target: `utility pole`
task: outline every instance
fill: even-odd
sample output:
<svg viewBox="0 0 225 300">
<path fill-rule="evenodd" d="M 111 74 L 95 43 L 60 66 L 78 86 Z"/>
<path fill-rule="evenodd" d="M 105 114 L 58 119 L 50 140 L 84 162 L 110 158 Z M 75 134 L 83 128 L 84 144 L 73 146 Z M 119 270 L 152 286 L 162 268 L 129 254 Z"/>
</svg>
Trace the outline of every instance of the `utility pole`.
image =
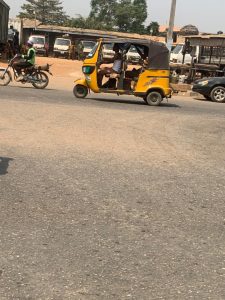
<svg viewBox="0 0 225 300">
<path fill-rule="evenodd" d="M 169 50 L 170 52 L 171 50 L 171 49 L 173 42 L 173 36 L 174 22 L 175 18 L 176 4 L 176 0 L 172 0 L 171 6 L 170 17 L 169 26 L 167 36 L 167 46 Z"/>
</svg>

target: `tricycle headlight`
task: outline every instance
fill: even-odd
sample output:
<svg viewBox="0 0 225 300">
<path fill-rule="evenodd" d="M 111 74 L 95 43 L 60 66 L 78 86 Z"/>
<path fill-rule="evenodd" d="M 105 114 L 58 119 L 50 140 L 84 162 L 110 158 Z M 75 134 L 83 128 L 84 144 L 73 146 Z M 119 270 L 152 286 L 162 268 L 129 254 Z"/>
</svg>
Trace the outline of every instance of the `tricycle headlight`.
<svg viewBox="0 0 225 300">
<path fill-rule="evenodd" d="M 82 70 L 85 75 L 87 74 L 88 75 L 92 74 L 95 69 L 95 67 L 93 66 L 84 66 L 83 65 Z"/>
</svg>

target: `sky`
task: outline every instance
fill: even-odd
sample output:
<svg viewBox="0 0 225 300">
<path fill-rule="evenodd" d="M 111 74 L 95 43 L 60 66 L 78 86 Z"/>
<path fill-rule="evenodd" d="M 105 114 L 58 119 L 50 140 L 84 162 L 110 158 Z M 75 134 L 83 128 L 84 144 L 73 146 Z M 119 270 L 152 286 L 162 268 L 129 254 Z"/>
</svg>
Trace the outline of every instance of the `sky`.
<svg viewBox="0 0 225 300">
<path fill-rule="evenodd" d="M 200 32 L 216 33 L 217 31 L 222 30 L 225 34 L 225 20 L 224 16 L 225 8 L 225 0 L 216 0 L 212 1 L 206 0 L 177 0 L 175 23 L 175 25 L 181 27 L 188 24 L 192 24 L 198 27 Z M 171 4 L 171 0 L 147 0 L 148 10 L 148 21 L 156 21 L 162 25 L 168 24 Z M 91 0 L 62 0 L 65 12 L 72 17 L 76 17 L 78 13 L 86 17 L 90 11 L 90 4 Z M 22 4 L 27 3 L 25 0 L 3 0 L 11 7 L 10 13 L 10 17 L 15 17 L 18 13 Z"/>
</svg>

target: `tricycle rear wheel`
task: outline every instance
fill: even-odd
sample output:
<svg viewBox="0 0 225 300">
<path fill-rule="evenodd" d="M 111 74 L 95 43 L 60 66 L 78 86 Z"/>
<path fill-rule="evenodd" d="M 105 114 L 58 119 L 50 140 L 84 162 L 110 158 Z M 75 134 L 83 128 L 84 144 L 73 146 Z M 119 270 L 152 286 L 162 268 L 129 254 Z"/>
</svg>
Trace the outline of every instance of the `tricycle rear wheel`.
<svg viewBox="0 0 225 300">
<path fill-rule="evenodd" d="M 160 92 L 156 91 L 150 91 L 145 99 L 146 103 L 151 106 L 156 106 L 160 105 L 160 104 L 162 101 L 162 96 Z"/>
</svg>

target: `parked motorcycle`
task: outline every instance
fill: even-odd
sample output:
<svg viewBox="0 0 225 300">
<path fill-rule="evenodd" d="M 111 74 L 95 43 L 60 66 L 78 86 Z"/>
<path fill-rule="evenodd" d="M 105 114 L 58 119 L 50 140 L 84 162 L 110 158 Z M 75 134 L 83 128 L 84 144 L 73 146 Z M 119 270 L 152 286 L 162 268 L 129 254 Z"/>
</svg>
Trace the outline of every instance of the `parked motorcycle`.
<svg viewBox="0 0 225 300">
<path fill-rule="evenodd" d="M 23 77 L 19 82 L 23 84 L 27 83 L 31 83 L 35 88 L 39 89 L 43 89 L 47 87 L 49 83 L 49 78 L 47 74 L 46 73 L 52 74 L 49 69 L 50 69 L 50 64 L 45 64 L 47 65 L 43 65 L 39 66 L 37 65 L 22 69 L 22 73 Z M 16 55 L 9 61 L 7 68 L 0 68 L 0 86 L 5 86 L 9 84 L 13 79 L 17 82 L 18 75 L 16 71 L 13 66 L 13 64 L 19 57 L 20 56 Z M 12 75 L 10 71 L 10 69 L 12 70 L 13 74 L 13 76 Z"/>
</svg>

